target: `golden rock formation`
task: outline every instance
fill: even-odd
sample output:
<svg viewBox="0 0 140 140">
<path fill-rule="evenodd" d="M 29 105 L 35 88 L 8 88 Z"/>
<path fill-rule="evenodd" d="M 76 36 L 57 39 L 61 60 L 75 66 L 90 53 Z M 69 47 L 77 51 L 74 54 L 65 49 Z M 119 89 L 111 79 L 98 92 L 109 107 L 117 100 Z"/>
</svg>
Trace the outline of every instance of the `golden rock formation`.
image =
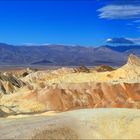
<svg viewBox="0 0 140 140">
<path fill-rule="evenodd" d="M 14 93 L 9 95 L 2 95 L 0 101 L 0 105 L 9 108 L 5 111 L 8 113 L 14 112 L 17 113 L 26 113 L 46 111 L 51 110 L 60 111 L 64 111 L 76 109 L 81 108 L 140 108 L 140 59 L 133 55 L 130 55 L 127 63 L 123 66 L 117 69 L 112 71 L 102 72 L 89 72 L 89 69 L 84 67 L 80 68 L 63 68 L 56 70 L 44 71 L 46 70 L 32 72 L 26 76 L 18 79 L 27 85 L 22 86 L 17 90 L 13 90 L 11 83 L 6 83 L 5 89 Z"/>
</svg>

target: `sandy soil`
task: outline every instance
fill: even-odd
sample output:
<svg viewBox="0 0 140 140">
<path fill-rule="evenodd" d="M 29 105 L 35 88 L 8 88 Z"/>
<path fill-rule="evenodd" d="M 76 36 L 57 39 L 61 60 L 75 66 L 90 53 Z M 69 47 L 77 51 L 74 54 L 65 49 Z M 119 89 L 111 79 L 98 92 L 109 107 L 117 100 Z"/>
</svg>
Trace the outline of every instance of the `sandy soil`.
<svg viewBox="0 0 140 140">
<path fill-rule="evenodd" d="M 82 110 L 77 110 L 61 113 L 57 113 L 53 112 L 40 114 L 39 116 L 29 115 L 31 116 L 21 116 L 2 118 L 0 120 L 0 139 L 71 139 L 125 139 L 140 139 L 140 110 L 130 109 L 80 109 Z"/>
</svg>

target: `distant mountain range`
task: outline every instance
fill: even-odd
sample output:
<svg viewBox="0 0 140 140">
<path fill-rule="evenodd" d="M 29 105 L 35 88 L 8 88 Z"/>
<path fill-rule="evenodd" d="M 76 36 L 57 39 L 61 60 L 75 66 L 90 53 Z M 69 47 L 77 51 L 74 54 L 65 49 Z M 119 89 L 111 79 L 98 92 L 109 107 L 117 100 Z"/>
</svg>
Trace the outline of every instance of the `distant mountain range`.
<svg viewBox="0 0 140 140">
<path fill-rule="evenodd" d="M 20 46 L 10 45 L 2 43 L 0 43 L 0 64 L 1 66 L 8 65 L 16 65 L 20 66 L 33 65 L 43 65 L 50 66 L 48 65 L 55 66 L 68 66 L 85 65 L 90 66 L 106 64 L 106 65 L 119 66 L 124 64 L 127 60 L 127 56 L 132 53 L 138 55 L 136 56 L 140 56 L 140 46 L 136 45 L 122 46 L 109 46 L 107 45 L 99 47 L 90 47 L 74 46 L 56 45 L 52 45 L 32 46 Z"/>
</svg>

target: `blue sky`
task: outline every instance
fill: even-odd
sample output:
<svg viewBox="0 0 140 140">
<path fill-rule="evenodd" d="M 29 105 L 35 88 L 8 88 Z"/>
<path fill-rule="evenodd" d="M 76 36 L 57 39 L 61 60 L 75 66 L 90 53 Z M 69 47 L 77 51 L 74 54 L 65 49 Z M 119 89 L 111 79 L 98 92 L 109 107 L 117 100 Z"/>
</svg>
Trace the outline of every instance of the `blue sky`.
<svg viewBox="0 0 140 140">
<path fill-rule="evenodd" d="M 114 40 L 115 44 L 116 38 L 121 38 L 125 38 L 125 40 L 130 40 L 135 43 L 140 44 L 140 0 L 75 0 L 77 1 L 71 0 L 45 0 L 38 1 L 36 0 L 15 0 L 5 1 L 0 0 L 0 42 L 23 45 L 21 44 L 63 44 L 72 45 L 95 46 L 99 46 L 106 43 L 106 39 L 107 41 Z M 123 40 L 121 39 L 121 44 Z"/>
</svg>

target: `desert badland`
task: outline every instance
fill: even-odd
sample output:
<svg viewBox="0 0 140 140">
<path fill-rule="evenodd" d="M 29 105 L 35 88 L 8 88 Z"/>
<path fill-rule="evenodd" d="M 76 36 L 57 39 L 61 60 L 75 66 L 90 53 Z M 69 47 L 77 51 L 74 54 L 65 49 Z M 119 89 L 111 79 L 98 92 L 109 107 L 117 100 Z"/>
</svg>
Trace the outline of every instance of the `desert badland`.
<svg viewBox="0 0 140 140">
<path fill-rule="evenodd" d="M 89 139 L 112 139 L 116 138 L 125 139 L 140 138 L 139 126 L 140 120 L 140 111 L 138 110 L 140 107 L 140 59 L 132 53 L 128 58 L 127 63 L 118 68 L 113 68 L 109 66 L 103 65 L 97 67 L 89 68 L 84 66 L 76 67 L 66 67 L 50 70 L 39 70 L 30 68 L 18 70 L 13 70 L 5 72 L 2 71 L 0 75 L 0 125 L 1 127 L 0 138 L 8 138 L 17 139 L 21 138 L 32 139 L 71 139 L 82 139 L 80 138 Z"/>
</svg>

